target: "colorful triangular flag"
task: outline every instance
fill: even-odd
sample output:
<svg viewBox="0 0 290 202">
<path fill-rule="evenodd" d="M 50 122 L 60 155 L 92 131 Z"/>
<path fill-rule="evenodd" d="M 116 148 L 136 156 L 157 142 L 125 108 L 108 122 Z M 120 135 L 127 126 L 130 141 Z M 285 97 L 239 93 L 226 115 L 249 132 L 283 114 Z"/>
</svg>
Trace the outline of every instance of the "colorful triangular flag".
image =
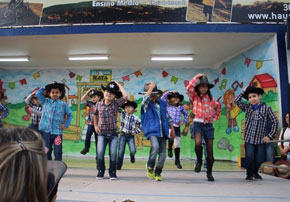
<svg viewBox="0 0 290 202">
<path fill-rule="evenodd" d="M 174 83 L 175 85 L 178 81 L 178 78 L 174 76 L 172 76 L 170 81 Z"/>
<path fill-rule="evenodd" d="M 129 75 L 122 77 L 122 80 L 124 81 L 128 80 L 126 81 L 130 81 L 130 79 Z"/>
<path fill-rule="evenodd" d="M 247 58 L 246 57 L 245 61 L 244 65 L 245 63 L 248 68 L 251 62 L 251 59 Z"/>
<path fill-rule="evenodd" d="M 40 77 L 40 73 L 38 72 L 37 72 L 33 74 L 33 78 L 36 79 Z"/>
<path fill-rule="evenodd" d="M 258 70 L 262 68 L 263 64 L 263 61 L 258 61 L 257 60 L 256 67 Z"/>
<path fill-rule="evenodd" d="M 77 75 L 76 80 L 81 81 L 83 77 L 81 75 Z"/>
<path fill-rule="evenodd" d="M 27 85 L 27 82 L 25 78 L 19 81 L 21 85 Z"/>
<path fill-rule="evenodd" d="M 12 89 L 16 88 L 15 87 L 15 82 L 10 82 L 9 84 L 9 88 Z"/>
<path fill-rule="evenodd" d="M 167 77 L 169 74 L 165 71 L 163 69 L 162 75 L 163 77 Z"/>
<path fill-rule="evenodd" d="M 70 71 L 69 76 L 71 78 L 73 78 L 77 75 L 75 73 L 71 72 Z"/>
<path fill-rule="evenodd" d="M 142 76 L 142 72 L 139 70 L 135 72 L 134 73 L 136 77 L 141 76 Z"/>
</svg>

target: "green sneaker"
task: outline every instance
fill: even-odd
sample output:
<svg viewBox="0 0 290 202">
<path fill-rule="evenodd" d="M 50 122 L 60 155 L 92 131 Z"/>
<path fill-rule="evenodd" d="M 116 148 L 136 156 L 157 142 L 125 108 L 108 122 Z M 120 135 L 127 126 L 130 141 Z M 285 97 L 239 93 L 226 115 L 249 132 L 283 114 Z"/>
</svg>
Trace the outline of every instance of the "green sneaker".
<svg viewBox="0 0 290 202">
<path fill-rule="evenodd" d="M 155 180 L 158 181 L 162 181 L 162 179 L 161 174 L 156 174 L 155 176 Z"/>
<path fill-rule="evenodd" d="M 148 178 L 152 180 L 154 179 L 154 175 L 153 168 L 147 167 L 147 163 L 146 165 L 147 173 Z"/>
</svg>

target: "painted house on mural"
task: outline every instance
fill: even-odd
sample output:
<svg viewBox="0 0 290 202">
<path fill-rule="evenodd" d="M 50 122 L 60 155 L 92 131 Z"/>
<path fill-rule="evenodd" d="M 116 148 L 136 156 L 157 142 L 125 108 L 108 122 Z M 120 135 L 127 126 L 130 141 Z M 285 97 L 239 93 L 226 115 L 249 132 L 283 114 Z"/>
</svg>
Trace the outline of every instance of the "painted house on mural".
<svg viewBox="0 0 290 202">
<path fill-rule="evenodd" d="M 255 75 L 252 80 L 251 79 L 250 85 L 258 87 L 264 89 L 265 93 L 269 94 L 269 91 L 273 91 L 271 92 L 276 93 L 277 88 L 277 84 L 273 77 L 267 73 L 264 74 L 256 75 Z"/>
</svg>

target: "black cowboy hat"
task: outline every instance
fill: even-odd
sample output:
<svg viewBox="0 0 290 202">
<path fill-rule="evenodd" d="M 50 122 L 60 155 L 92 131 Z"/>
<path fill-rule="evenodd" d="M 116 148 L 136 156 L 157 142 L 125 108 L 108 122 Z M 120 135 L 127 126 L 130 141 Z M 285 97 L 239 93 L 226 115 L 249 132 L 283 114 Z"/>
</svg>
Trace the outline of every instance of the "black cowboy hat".
<svg viewBox="0 0 290 202">
<path fill-rule="evenodd" d="M 214 87 L 214 85 L 209 83 L 208 78 L 206 76 L 202 76 L 200 77 L 199 78 L 199 82 L 197 86 L 195 86 L 195 91 L 197 91 L 198 86 L 203 85 L 208 85 L 209 90 L 210 89 Z"/>
<path fill-rule="evenodd" d="M 48 92 L 48 94 L 51 90 L 52 89 L 59 89 L 61 93 L 61 95 L 59 99 L 63 99 L 65 95 L 65 84 L 61 83 L 53 82 L 53 83 L 46 85 L 45 88 L 46 92 Z"/>
<path fill-rule="evenodd" d="M 121 93 L 118 85 L 114 82 L 110 82 L 107 86 L 104 87 L 102 84 L 101 86 L 104 91 L 107 90 L 114 94 L 115 94 L 116 98 L 120 98 L 122 95 L 122 93 Z"/>
<path fill-rule="evenodd" d="M 123 109 L 127 106 L 132 106 L 135 110 L 137 107 L 137 103 L 135 101 L 131 101 L 127 100 L 127 102 L 125 102 L 122 106 L 121 104 L 121 108 L 123 108 Z"/>
<path fill-rule="evenodd" d="M 182 102 L 184 98 L 185 97 L 181 94 L 178 93 L 180 92 L 170 92 L 167 96 L 167 97 L 170 101 L 171 98 L 179 98 L 180 102 Z"/>
<path fill-rule="evenodd" d="M 248 95 L 251 93 L 254 93 L 259 95 L 263 95 L 264 91 L 262 88 L 260 88 L 252 86 L 248 86 L 246 90 L 242 96 L 243 98 L 248 99 Z"/>
<path fill-rule="evenodd" d="M 103 92 L 99 91 L 95 89 L 94 89 L 90 92 L 89 96 L 92 97 L 95 95 L 96 95 L 100 97 L 100 99 L 103 99 L 104 95 L 103 97 Z"/>
<path fill-rule="evenodd" d="M 153 96 L 162 95 L 163 92 L 157 88 L 157 84 L 153 89 L 150 96 Z M 149 90 L 150 86 L 150 83 L 148 83 L 144 85 L 144 92 L 137 93 L 140 94 L 147 94 L 145 93 Z"/>
</svg>

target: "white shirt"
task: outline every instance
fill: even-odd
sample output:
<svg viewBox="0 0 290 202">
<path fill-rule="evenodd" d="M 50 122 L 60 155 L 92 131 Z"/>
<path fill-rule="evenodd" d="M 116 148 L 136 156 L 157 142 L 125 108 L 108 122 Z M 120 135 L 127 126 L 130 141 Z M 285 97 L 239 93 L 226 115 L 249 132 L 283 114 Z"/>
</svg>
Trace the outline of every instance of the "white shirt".
<svg viewBox="0 0 290 202">
<path fill-rule="evenodd" d="M 288 126 L 287 129 L 285 131 L 284 136 L 284 140 L 290 140 L 290 129 Z M 284 148 L 290 146 L 290 142 L 284 142 L 283 144 Z M 283 131 L 283 130 L 282 128 L 280 135 L 279 140 L 281 140 Z M 281 146 L 281 142 L 279 142 L 278 145 Z"/>
</svg>

